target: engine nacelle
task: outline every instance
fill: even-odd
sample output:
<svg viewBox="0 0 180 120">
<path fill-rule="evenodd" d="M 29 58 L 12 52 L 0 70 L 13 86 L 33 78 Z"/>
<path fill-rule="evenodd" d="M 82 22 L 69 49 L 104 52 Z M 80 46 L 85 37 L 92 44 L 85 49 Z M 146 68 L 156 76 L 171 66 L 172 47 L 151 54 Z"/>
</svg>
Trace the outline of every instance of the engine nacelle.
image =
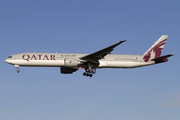
<svg viewBox="0 0 180 120">
<path fill-rule="evenodd" d="M 62 74 L 71 74 L 79 69 L 70 68 L 66 67 L 61 67 L 60 70 Z"/>
<path fill-rule="evenodd" d="M 64 61 L 64 66 L 67 67 L 77 67 L 79 63 L 80 65 L 80 63 L 77 59 L 71 58 L 65 58 Z"/>
</svg>

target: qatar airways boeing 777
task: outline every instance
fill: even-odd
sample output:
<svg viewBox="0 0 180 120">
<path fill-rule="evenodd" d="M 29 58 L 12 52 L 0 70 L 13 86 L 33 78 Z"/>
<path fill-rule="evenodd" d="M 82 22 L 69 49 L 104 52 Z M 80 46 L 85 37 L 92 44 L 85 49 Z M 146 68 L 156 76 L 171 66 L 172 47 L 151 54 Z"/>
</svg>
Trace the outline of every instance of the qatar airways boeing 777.
<svg viewBox="0 0 180 120">
<path fill-rule="evenodd" d="M 114 49 L 117 46 L 122 43 L 126 41 L 126 40 L 121 41 L 115 44 L 98 51 L 90 54 L 86 54 L 66 53 L 21 53 L 9 56 L 5 61 L 10 64 L 14 65 L 17 69 L 18 74 L 20 72 L 19 67 L 20 66 L 25 66 L 46 67 L 60 67 L 60 70 L 62 74 L 71 74 L 81 68 L 85 68 L 85 72 L 82 75 L 91 77 L 96 73 L 96 69 L 99 68 L 133 68 L 151 65 L 169 61 L 168 60 L 167 57 L 173 56 L 173 54 L 169 54 L 167 55 L 161 56 L 162 51 L 166 42 L 168 36 L 167 35 L 163 35 L 142 55 L 124 55 L 110 54 Z"/>
</svg>

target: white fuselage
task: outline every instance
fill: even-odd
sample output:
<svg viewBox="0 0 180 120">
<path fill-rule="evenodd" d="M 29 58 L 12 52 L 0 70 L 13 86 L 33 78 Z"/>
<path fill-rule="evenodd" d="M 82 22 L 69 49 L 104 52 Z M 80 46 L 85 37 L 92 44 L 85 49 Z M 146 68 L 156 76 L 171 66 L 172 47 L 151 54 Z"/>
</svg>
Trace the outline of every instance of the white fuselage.
<svg viewBox="0 0 180 120">
<path fill-rule="evenodd" d="M 6 62 L 14 65 L 25 66 L 29 66 L 48 67 L 66 67 L 66 65 L 65 60 L 68 58 L 77 59 L 78 62 L 79 60 L 79 63 L 83 62 L 83 61 L 79 59 L 79 58 L 88 54 L 84 54 L 58 53 L 19 53 L 21 54 L 16 54 L 11 56 L 5 60 Z M 143 57 L 142 55 L 123 55 L 109 54 L 103 59 L 99 60 L 99 64 L 98 68 L 132 68 L 144 66 L 155 64 L 155 62 L 154 61 L 144 62 Z M 77 68 L 82 67 L 84 67 L 80 64 L 76 66 L 72 66 L 72 67 Z M 69 62 L 71 62 L 70 60 Z"/>
</svg>

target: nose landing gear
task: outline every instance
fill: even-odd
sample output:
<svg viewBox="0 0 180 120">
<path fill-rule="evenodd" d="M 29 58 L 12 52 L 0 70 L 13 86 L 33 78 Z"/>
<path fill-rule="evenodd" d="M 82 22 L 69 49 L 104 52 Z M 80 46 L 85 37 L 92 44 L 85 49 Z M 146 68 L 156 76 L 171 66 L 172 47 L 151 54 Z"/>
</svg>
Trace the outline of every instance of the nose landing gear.
<svg viewBox="0 0 180 120">
<path fill-rule="evenodd" d="M 15 65 L 15 66 L 17 69 L 17 73 L 19 73 L 20 72 L 19 67 L 19 65 Z"/>
</svg>

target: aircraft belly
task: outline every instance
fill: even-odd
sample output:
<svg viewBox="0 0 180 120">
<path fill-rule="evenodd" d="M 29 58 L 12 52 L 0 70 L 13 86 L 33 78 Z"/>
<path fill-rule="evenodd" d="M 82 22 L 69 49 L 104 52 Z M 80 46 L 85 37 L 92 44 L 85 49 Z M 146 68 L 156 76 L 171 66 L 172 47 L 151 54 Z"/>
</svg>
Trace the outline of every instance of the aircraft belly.
<svg viewBox="0 0 180 120">
<path fill-rule="evenodd" d="M 102 63 L 101 61 L 99 67 L 102 68 L 133 68 L 145 66 L 154 64 L 154 62 L 133 62 L 135 61 L 129 62 L 131 61 L 127 62 L 123 61 L 124 62 L 120 61 L 103 61 Z"/>
</svg>

